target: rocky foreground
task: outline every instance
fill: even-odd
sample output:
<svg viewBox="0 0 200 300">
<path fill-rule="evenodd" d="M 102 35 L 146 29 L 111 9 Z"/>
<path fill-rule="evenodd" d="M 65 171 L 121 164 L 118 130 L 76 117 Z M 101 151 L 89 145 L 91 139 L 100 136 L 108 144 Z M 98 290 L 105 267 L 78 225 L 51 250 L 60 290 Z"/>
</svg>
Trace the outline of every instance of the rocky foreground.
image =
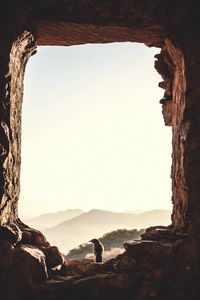
<svg viewBox="0 0 200 300">
<path fill-rule="evenodd" d="M 14 300 L 32 299 L 36 300 L 71 299 L 103 300 L 122 299 L 140 299 L 144 300 L 149 299 L 187 299 L 187 294 L 193 295 L 193 299 L 198 296 L 199 290 L 198 277 L 192 276 L 198 271 L 198 266 L 191 263 L 193 258 L 186 257 L 182 257 L 180 250 L 184 247 L 187 236 L 170 228 L 160 227 L 153 227 L 148 229 L 143 235 L 141 240 L 124 242 L 124 246 L 125 252 L 113 259 L 107 261 L 101 264 L 94 263 L 92 260 L 86 259 L 77 260 L 73 259 L 64 260 L 63 256 L 55 246 L 50 246 L 45 237 L 39 232 L 29 227 L 18 221 L 18 225 L 0 226 L 0 295 L 5 299 Z M 182 274 L 181 278 L 178 274 Z"/>
</svg>

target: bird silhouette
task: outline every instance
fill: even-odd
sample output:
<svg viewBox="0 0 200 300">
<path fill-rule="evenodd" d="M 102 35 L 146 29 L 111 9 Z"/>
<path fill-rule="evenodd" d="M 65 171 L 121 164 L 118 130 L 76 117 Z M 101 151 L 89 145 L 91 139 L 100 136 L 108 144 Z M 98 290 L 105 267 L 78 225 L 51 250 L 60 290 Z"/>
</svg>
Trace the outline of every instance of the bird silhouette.
<svg viewBox="0 0 200 300">
<path fill-rule="evenodd" d="M 97 239 L 93 239 L 88 242 L 91 242 L 93 243 L 93 249 L 95 257 L 95 260 L 97 263 L 102 262 L 103 259 L 102 258 L 103 253 L 104 249 L 104 248 L 101 242 Z"/>
</svg>

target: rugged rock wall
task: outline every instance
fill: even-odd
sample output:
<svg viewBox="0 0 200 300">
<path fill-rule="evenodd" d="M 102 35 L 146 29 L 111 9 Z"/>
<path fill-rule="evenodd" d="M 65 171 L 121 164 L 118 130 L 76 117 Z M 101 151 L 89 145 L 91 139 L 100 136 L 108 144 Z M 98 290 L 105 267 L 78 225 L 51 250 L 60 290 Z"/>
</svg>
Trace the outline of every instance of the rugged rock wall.
<svg viewBox="0 0 200 300">
<path fill-rule="evenodd" d="M 35 43 L 32 35 L 26 32 L 25 32 L 6 47 L 8 47 L 2 54 L 1 83 L 1 92 L 2 96 L 1 107 L 1 140 L 2 138 L 1 147 L 1 170 L 0 174 L 1 178 L 0 190 L 1 194 L 1 214 L 0 219 L 2 224 L 16 221 L 17 217 L 18 217 L 17 204 L 19 197 L 20 185 L 20 181 L 21 145 L 21 112 L 23 92 L 23 83 L 25 67 L 26 63 L 35 50 Z"/>
<path fill-rule="evenodd" d="M 19 292 L 19 299 L 24 299 L 23 293 L 36 299 L 64 299 L 66 295 L 79 300 L 84 292 L 87 299 L 117 299 L 126 295 L 130 298 L 143 299 L 150 297 L 157 299 L 184 299 L 185 295 L 199 298 L 200 292 L 198 287 L 200 255 L 200 244 L 199 237 L 200 221 L 199 217 L 200 209 L 200 101 L 199 75 L 200 57 L 200 47 L 198 1 L 142 0 L 138 1 L 122 0 L 46 0 L 42 1 L 6 0 L 4 10 L 0 10 L 0 158 L 0 240 L 1 266 L 0 279 L 8 289 L 10 281 Z M 127 245 L 125 254 L 94 272 L 90 272 L 86 269 L 80 280 L 72 278 L 63 279 L 58 283 L 45 281 L 51 274 L 52 261 L 62 257 L 56 254 L 49 254 L 51 248 L 46 241 L 41 242 L 41 235 L 29 229 L 18 220 L 17 204 L 20 188 L 21 109 L 23 92 L 23 80 L 26 63 L 31 55 L 35 53 L 36 43 L 40 45 L 69 45 L 87 43 L 126 42 L 124 41 L 140 42 L 150 46 L 156 46 L 162 50 L 156 56 L 155 67 L 164 80 L 158 85 L 165 90 L 161 102 L 165 124 L 172 127 L 173 136 L 172 143 L 173 148 L 172 159 L 172 200 L 173 204 L 172 223 L 168 228 L 149 228 L 142 238 L 153 242 Z M 97 295 L 94 289 L 88 290 L 88 287 L 96 287 L 100 294 L 102 287 L 107 291 L 100 296 Z M 10 274 L 15 267 L 20 271 L 13 273 L 19 278 L 16 282 Z M 25 263 L 25 269 L 19 267 L 19 262 L 22 257 Z M 56 293 L 53 297 L 49 291 L 48 285 Z M 192 280 L 194 284 L 186 291 L 184 286 L 191 285 Z M 7 293 L 10 300 L 15 295 Z M 163 289 L 155 289 L 159 283 Z M 37 285 L 44 281 L 43 287 Z M 29 280 L 25 280 L 23 272 Z"/>
</svg>

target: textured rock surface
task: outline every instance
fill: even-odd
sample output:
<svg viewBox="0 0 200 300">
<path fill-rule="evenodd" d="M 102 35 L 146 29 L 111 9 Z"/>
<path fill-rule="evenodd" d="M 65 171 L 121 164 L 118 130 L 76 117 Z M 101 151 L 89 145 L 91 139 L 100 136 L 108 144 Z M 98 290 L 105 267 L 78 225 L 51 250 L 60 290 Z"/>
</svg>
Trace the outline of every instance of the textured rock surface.
<svg viewBox="0 0 200 300">
<path fill-rule="evenodd" d="M 59 249 L 55 246 L 49 247 L 43 247 L 42 250 L 44 252 L 46 259 L 46 261 L 48 269 L 52 269 L 58 267 L 58 266 L 62 266 L 64 262 L 64 256 L 60 253 Z"/>
<path fill-rule="evenodd" d="M 15 250 L 13 261 L 14 259 L 14 267 L 16 276 L 22 280 L 23 284 L 32 285 L 35 281 L 35 283 L 40 282 L 47 280 L 48 275 L 47 274 L 47 270 L 45 260 L 45 256 L 42 251 L 37 248 L 37 247 L 30 245 L 21 245 Z"/>
<path fill-rule="evenodd" d="M 74 0 L 14 1 L 9 0 L 1 2 L 4 9 L 0 9 L 0 226 L 0 293 L 9 299 L 84 299 L 121 299 L 125 297 L 129 299 L 199 299 L 200 295 L 199 281 L 200 275 L 199 267 L 200 263 L 200 200 L 200 90 L 199 86 L 200 70 L 200 46 L 198 1 L 185 1 L 157 0 L 151 1 L 143 0 L 137 1 L 123 0 Z M 89 265 L 84 272 L 74 275 L 57 275 L 57 280 L 53 277 L 39 285 L 30 280 L 24 288 L 22 279 L 13 277 L 18 252 L 30 258 L 29 254 L 22 249 L 22 243 L 28 243 L 27 249 L 34 248 L 36 252 L 45 254 L 45 264 L 50 268 L 63 259 L 58 250 L 52 249 L 42 234 L 26 226 L 19 221 L 17 205 L 20 188 L 21 109 L 23 92 L 23 82 L 25 67 L 29 57 L 36 52 L 36 42 L 40 45 L 69 45 L 87 43 L 101 43 L 135 41 L 161 48 L 160 54 L 156 55 L 155 67 L 162 77 L 159 86 L 165 90 L 161 100 L 163 116 L 166 125 L 172 126 L 173 137 L 172 142 L 172 200 L 173 204 L 172 223 L 169 228 L 150 228 L 143 237 L 147 242 L 124 245 L 127 249 L 124 254 L 100 266 Z M 28 270 L 29 259 L 22 259 L 27 264 L 23 270 Z M 46 278 L 43 273 L 39 281 Z M 77 265 L 73 267 L 77 270 Z"/>
<path fill-rule="evenodd" d="M 16 221 L 18 212 L 17 209 L 18 208 L 17 204 L 19 196 L 20 184 L 19 180 L 20 174 L 20 164 L 21 160 L 20 156 L 21 150 L 21 110 L 23 91 L 23 82 L 25 66 L 28 59 L 35 50 L 34 41 L 33 36 L 29 33 L 24 31 L 23 33 L 11 41 L 5 40 L 5 45 L 0 47 L 0 78 L 1 84 L 0 121 L 0 155 L 1 159 L 0 170 L 0 224 Z"/>
</svg>

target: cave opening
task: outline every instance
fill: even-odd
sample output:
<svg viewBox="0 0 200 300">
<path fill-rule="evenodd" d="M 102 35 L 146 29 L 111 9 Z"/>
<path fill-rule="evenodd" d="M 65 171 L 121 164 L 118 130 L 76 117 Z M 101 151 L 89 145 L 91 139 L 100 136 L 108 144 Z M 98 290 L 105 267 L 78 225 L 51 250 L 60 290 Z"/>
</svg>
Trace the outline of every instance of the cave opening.
<svg viewBox="0 0 200 300">
<path fill-rule="evenodd" d="M 171 154 L 171 128 L 164 126 L 159 101 L 164 93 L 157 87 L 160 77 L 153 68 L 155 54 L 160 50 L 156 48 L 149 48 L 142 44 L 132 43 L 113 43 L 63 47 L 39 47 L 38 52 L 30 61 L 26 68 L 25 89 L 23 104 L 21 195 L 19 203 L 20 209 L 20 216 L 27 224 L 44 232 L 50 242 L 58 246 L 64 252 L 94 237 L 99 237 L 108 232 L 122 228 L 133 229 L 145 228 L 151 225 L 169 225 L 171 210 L 171 184 L 170 180 Z M 102 218 L 104 212 L 111 211 L 115 213 L 136 213 L 156 210 L 154 215 L 146 216 L 146 221 L 134 223 L 118 221 L 118 227 L 105 219 L 105 224 L 98 224 L 101 229 L 90 223 L 90 233 L 83 234 L 83 224 L 74 224 L 74 229 L 77 235 L 67 233 L 67 227 L 61 226 L 59 233 L 54 230 L 48 234 L 48 229 L 66 221 L 68 217 L 63 215 L 65 210 L 79 208 L 71 214 L 71 218 L 85 213 L 90 218 Z M 34 218 L 47 213 L 55 213 L 40 219 Z M 30 208 L 33 215 L 28 215 Z M 68 246 L 62 241 L 68 241 Z"/>
</svg>

